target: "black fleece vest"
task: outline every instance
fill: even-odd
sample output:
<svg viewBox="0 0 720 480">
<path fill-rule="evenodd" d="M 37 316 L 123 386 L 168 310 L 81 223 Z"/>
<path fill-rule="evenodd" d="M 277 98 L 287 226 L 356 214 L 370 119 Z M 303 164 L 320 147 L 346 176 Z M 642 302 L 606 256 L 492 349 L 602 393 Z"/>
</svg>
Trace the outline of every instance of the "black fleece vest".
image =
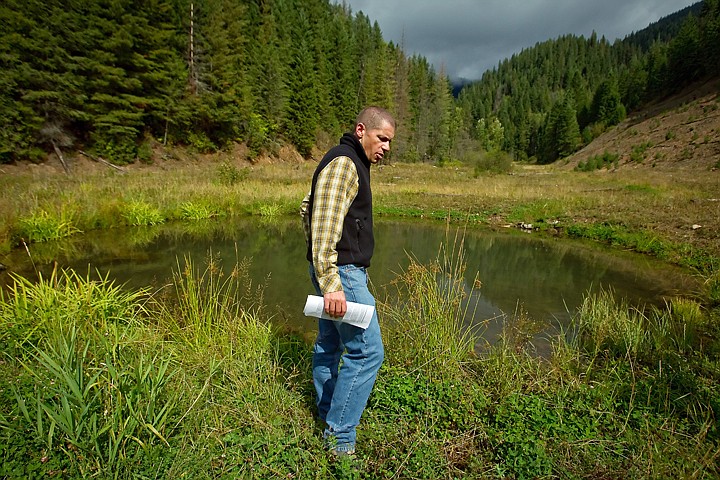
<svg viewBox="0 0 720 480">
<path fill-rule="evenodd" d="M 321 171 L 334 159 L 341 156 L 345 156 L 351 159 L 355 165 L 359 179 L 359 186 L 357 195 L 344 218 L 342 236 L 336 247 L 338 254 L 337 265 L 344 265 L 352 264 L 369 268 L 374 249 L 374 243 L 372 209 L 372 195 L 370 185 L 370 163 L 360 143 L 352 133 L 346 133 L 341 138 L 339 144 L 328 151 L 317 167 L 312 180 L 311 193 L 308 212 L 312 212 L 317 179 Z M 307 259 L 312 263 L 312 240 L 307 252 Z M 312 214 L 309 221 L 312 225 Z"/>
</svg>

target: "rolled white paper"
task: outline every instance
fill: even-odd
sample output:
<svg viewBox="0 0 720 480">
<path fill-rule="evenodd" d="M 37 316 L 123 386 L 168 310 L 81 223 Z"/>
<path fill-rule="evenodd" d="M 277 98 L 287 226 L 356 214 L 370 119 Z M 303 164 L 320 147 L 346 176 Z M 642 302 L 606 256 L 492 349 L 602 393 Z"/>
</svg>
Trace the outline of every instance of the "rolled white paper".
<svg viewBox="0 0 720 480">
<path fill-rule="evenodd" d="M 342 317 L 334 317 L 327 314 L 324 310 L 324 297 L 313 295 L 308 295 L 304 310 L 306 316 L 326 319 L 346 323 L 365 329 L 369 326 L 371 320 L 375 310 L 374 306 L 351 302 L 347 302 L 347 313 Z"/>
</svg>

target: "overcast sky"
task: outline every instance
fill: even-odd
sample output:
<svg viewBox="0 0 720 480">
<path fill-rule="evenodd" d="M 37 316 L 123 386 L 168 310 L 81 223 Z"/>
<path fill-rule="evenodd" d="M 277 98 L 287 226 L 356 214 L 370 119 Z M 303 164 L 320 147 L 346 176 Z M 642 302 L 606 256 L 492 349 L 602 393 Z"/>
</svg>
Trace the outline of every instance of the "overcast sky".
<svg viewBox="0 0 720 480">
<path fill-rule="evenodd" d="M 369 17 L 371 22 L 377 21 L 386 41 L 404 45 L 406 55 L 419 54 L 428 59 L 439 72 L 442 67 L 451 79 L 478 79 L 486 70 L 494 68 L 503 60 L 535 44 L 567 34 L 590 36 L 593 31 L 611 41 L 647 27 L 651 23 L 693 4 L 699 0 L 345 0 L 354 13 L 361 11 Z"/>
</svg>

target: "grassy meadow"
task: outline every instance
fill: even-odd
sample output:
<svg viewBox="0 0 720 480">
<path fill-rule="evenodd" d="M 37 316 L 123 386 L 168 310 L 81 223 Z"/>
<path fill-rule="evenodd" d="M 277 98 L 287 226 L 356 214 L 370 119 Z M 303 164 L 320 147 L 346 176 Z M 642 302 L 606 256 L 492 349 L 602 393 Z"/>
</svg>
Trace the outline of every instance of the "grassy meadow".
<svg viewBox="0 0 720 480">
<path fill-rule="evenodd" d="M 436 260 L 425 265 L 414 262 L 396 276 L 394 297 L 378 299 L 387 357 L 359 429 L 358 457 L 334 461 L 323 449 L 311 381 L 311 346 L 303 335 L 275 330 L 269 321 L 260 286 L 249 281 L 247 260 L 238 258 L 232 271 L 223 271 L 211 257 L 201 266 L 180 258 L 170 289 L 127 291 L 106 278 L 99 280 L 61 269 L 41 280 L 18 277 L 0 295 L 0 478 L 429 478 L 717 478 L 720 474 L 720 244 L 718 172 L 668 173 L 651 169 L 585 172 L 517 165 L 509 175 L 482 175 L 467 167 L 394 164 L 372 170 L 376 215 L 434 218 L 465 228 L 500 228 L 531 224 L 535 234 L 586 238 L 649 255 L 684 267 L 702 279 L 705 289 L 692 298 L 673 298 L 662 308 L 640 311 L 617 301 L 608 292 L 586 297 L 569 330 L 553 339 L 548 358 L 533 357 L 528 333 L 533 327 L 521 310 L 508 315 L 501 340 L 475 355 L 473 341 L 461 328 L 465 305 L 461 286 L 466 270 L 462 240 L 440 247 Z M 71 176 L 35 168 L 0 174 L 0 263 L 4 252 L 92 230 L 236 216 L 295 215 L 311 179 L 315 162 L 245 165 L 226 160 L 202 164 L 167 161 L 150 166 L 130 166 L 126 172 L 75 167 Z"/>
</svg>

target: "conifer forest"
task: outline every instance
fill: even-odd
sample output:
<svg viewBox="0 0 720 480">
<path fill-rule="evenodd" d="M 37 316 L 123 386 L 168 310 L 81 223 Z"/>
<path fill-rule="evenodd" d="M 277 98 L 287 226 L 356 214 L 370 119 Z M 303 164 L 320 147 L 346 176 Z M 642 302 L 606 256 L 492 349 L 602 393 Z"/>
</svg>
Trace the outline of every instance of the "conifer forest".
<svg viewBox="0 0 720 480">
<path fill-rule="evenodd" d="M 421 56 L 406 54 L 404 46 L 385 41 L 377 23 L 343 3 L 313 0 L 3 0 L 0 13 L 0 164 L 22 160 L 39 161 L 55 149 L 86 149 L 119 165 L 147 158 L 150 141 L 189 146 L 201 152 L 217 151 L 237 142 L 245 143 L 250 159 L 262 154 L 276 156 L 283 145 L 292 145 L 302 156 L 311 157 L 313 148 L 333 141 L 351 125 L 359 108 L 373 103 L 390 109 L 400 125 L 389 161 L 430 162 L 469 161 L 478 150 L 503 152 L 515 159 L 549 163 L 572 153 L 644 103 L 673 92 L 694 81 L 720 73 L 720 18 L 718 0 L 705 0 L 619 40 L 567 35 L 528 47 L 465 86 L 454 97 L 451 79 Z"/>
</svg>

